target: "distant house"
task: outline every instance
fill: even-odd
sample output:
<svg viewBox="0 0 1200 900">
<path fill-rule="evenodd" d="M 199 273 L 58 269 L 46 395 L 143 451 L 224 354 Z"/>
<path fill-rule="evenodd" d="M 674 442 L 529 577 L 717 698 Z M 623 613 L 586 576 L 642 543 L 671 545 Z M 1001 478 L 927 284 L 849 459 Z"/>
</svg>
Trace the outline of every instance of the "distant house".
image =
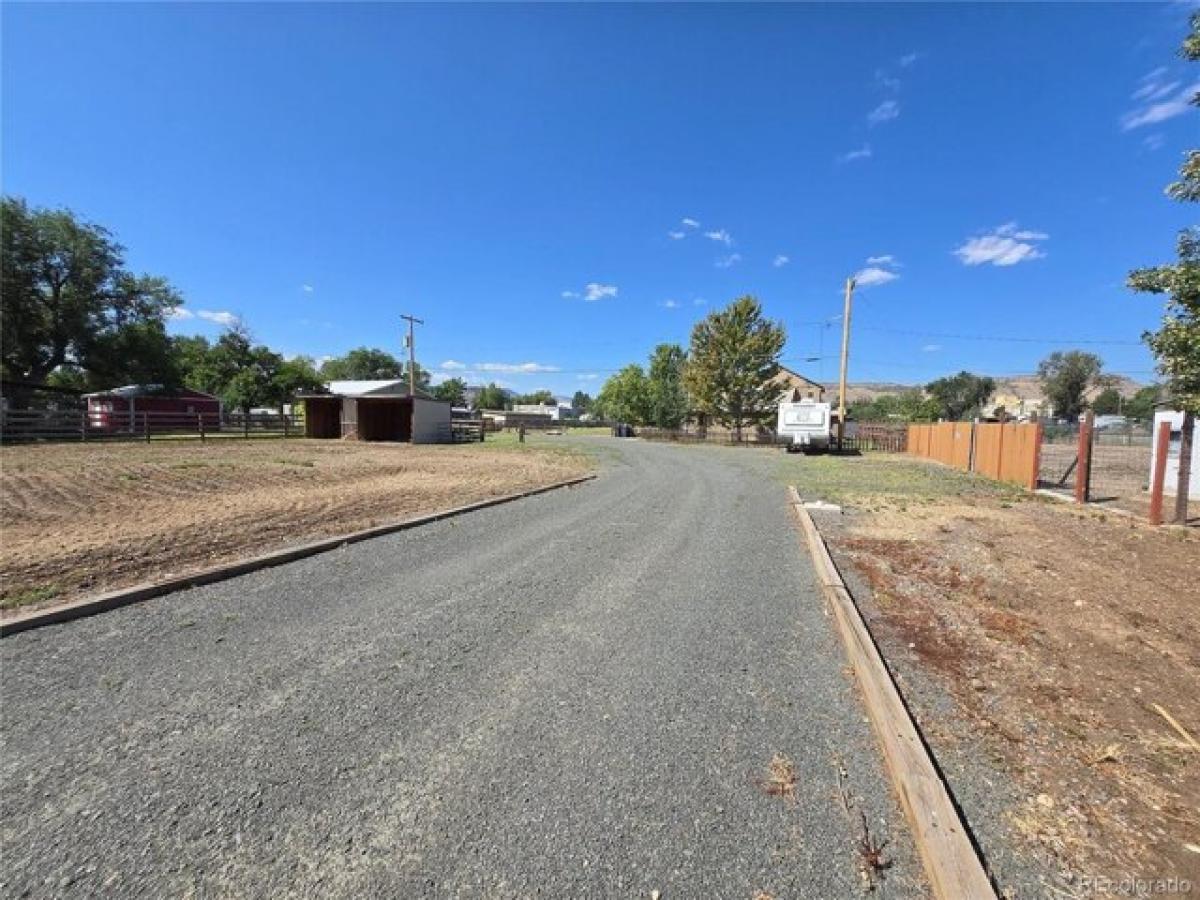
<svg viewBox="0 0 1200 900">
<path fill-rule="evenodd" d="M 818 402 L 823 402 L 825 397 L 825 387 L 820 383 L 812 380 L 786 367 L 780 366 L 778 373 L 772 381 L 780 389 L 780 402 L 797 402 L 808 399 Z"/>
<path fill-rule="evenodd" d="M 182 427 L 194 428 L 202 421 L 206 429 L 215 430 L 220 427 L 222 404 L 218 397 L 207 393 L 184 388 L 171 389 L 159 384 L 125 385 L 111 390 L 83 394 L 87 404 L 88 423 L 91 429 L 104 432 L 172 430 Z"/>
<path fill-rule="evenodd" d="M 368 441 L 389 441 L 419 443 L 435 443 L 450 440 L 451 417 L 451 403 L 432 399 L 422 390 L 410 396 L 406 379 L 352 380 L 331 381 L 326 386 L 329 394 L 304 395 L 306 437 L 330 439 L 344 438 Z"/>
<path fill-rule="evenodd" d="M 994 393 L 982 411 L 986 418 L 995 418 L 1001 410 L 1007 415 L 1018 419 L 1050 417 L 1053 413 L 1052 405 L 1043 397 L 1039 396 L 1025 397 L 1015 393 L 999 391 Z"/>
<path fill-rule="evenodd" d="M 554 404 L 515 404 L 511 410 L 515 413 L 529 415 L 546 416 L 553 421 L 560 421 L 565 418 L 573 418 L 575 411 L 569 402 L 560 401 Z"/>
</svg>

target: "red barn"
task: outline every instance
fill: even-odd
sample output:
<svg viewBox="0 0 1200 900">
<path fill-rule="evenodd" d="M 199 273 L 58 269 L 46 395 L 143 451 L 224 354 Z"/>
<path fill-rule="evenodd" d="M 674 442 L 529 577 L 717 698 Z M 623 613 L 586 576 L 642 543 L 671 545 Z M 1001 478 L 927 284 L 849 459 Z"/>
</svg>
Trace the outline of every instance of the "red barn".
<svg viewBox="0 0 1200 900">
<path fill-rule="evenodd" d="M 150 431 L 166 431 L 196 428 L 202 418 L 205 429 L 214 431 L 220 429 L 221 413 L 221 401 L 213 395 L 185 388 L 168 389 L 161 385 L 130 385 L 105 391 L 86 394 L 89 429 L 111 433 L 126 431 L 141 433 L 147 425 Z"/>
</svg>

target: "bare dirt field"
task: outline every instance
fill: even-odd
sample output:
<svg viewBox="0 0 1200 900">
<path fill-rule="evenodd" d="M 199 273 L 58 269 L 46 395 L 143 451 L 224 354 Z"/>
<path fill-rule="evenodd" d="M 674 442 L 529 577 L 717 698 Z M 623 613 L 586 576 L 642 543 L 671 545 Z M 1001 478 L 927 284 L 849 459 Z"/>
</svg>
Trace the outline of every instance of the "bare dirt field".
<svg viewBox="0 0 1200 900">
<path fill-rule="evenodd" d="M 1002 812 L 1008 832 L 1050 870 L 1060 872 L 1064 896 L 1088 896 L 1086 877 L 1200 879 L 1200 751 L 1163 716 L 1163 710 L 1192 735 L 1200 739 L 1200 648 L 1196 628 L 1200 607 L 1200 535 L 1195 529 L 1153 529 L 1132 519 L 1037 498 L 929 464 L 879 460 L 832 460 L 836 499 L 848 504 L 847 514 L 821 523 L 837 560 L 870 587 L 865 603 L 876 638 L 893 665 L 928 675 L 951 700 L 951 715 L 919 696 L 909 697 L 936 752 L 981 757 L 1011 778 L 1016 790 Z"/>
<path fill-rule="evenodd" d="M 38 445 L 0 447 L 0 607 L 43 605 L 172 574 L 179 574 L 307 540 L 340 534 L 562 480 L 589 469 L 587 457 L 546 447 L 492 445 L 425 446 L 296 440 Z"/>
</svg>

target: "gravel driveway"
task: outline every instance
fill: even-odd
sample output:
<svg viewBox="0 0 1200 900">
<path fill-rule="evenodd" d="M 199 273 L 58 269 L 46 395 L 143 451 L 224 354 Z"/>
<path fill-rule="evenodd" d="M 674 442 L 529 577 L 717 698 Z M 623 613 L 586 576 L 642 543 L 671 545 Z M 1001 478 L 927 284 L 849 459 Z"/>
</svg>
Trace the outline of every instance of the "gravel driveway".
<svg viewBox="0 0 1200 900">
<path fill-rule="evenodd" d="M 3 731 L 0 892 L 5 896 L 603 897 L 722 898 L 850 898 L 860 894 L 860 808 L 893 865 L 884 873 L 883 897 L 923 896 L 910 845 L 811 571 L 789 518 L 784 488 L 711 450 L 599 438 L 589 441 L 604 462 L 598 480 L 92 618 L 13 636 L 1 641 Z M 774 754 L 790 759 L 796 777 L 792 797 L 770 792 L 765 780 Z M 839 766 L 856 807 L 848 814 L 839 792 Z"/>
</svg>

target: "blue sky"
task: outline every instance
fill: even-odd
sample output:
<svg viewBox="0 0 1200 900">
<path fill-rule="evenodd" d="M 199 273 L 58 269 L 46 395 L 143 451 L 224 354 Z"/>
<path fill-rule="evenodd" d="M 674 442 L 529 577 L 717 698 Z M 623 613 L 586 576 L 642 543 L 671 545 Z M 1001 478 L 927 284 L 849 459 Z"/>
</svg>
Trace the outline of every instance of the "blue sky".
<svg viewBox="0 0 1200 900">
<path fill-rule="evenodd" d="M 1128 269 L 1172 258 L 1175 232 L 1195 217 L 1161 193 L 1198 133 L 1196 112 L 1181 101 L 1200 75 L 1176 56 L 1189 8 L 1186 4 L 583 5 L 213 4 L 49 5 L 3 5 L 2 188 L 37 205 L 65 206 L 116 231 L 134 268 L 167 276 L 184 293 L 187 313 L 171 329 L 215 335 L 226 315 L 241 316 L 257 338 L 282 351 L 323 356 L 366 344 L 401 352 L 400 312 L 419 314 L 418 357 L 427 367 L 525 389 L 596 390 L 606 375 L 663 341 L 686 342 L 694 321 L 740 294 L 753 293 L 789 330 L 785 363 L 814 376 L 835 377 L 843 279 L 859 271 L 851 380 L 921 381 L 962 368 L 998 375 L 1030 371 L 1048 351 L 1079 346 L 1101 353 L 1110 369 L 1148 381 L 1153 362 L 1137 339 L 1161 314 L 1161 300 L 1131 294 L 1122 286 Z"/>
</svg>

